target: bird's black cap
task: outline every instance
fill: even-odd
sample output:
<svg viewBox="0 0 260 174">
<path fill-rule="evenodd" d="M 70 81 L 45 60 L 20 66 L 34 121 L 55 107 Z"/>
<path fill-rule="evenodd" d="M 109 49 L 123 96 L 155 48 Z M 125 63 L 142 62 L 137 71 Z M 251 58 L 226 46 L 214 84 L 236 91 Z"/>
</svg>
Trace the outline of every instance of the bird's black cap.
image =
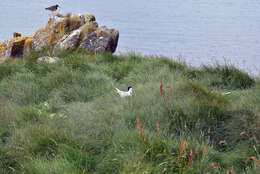
<svg viewBox="0 0 260 174">
<path fill-rule="evenodd" d="M 132 86 L 128 86 L 128 91 L 131 87 L 132 89 Z"/>
</svg>

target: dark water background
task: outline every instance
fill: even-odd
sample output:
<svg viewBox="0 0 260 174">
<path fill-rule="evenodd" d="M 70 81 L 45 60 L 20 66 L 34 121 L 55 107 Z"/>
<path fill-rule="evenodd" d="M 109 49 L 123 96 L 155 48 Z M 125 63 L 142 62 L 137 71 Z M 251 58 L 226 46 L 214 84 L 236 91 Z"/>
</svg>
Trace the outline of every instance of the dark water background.
<svg viewBox="0 0 260 174">
<path fill-rule="evenodd" d="M 31 36 L 38 29 L 44 26 L 48 19 L 50 13 L 44 10 L 44 8 L 57 3 L 62 7 L 58 12 L 65 13 L 70 12 L 75 14 L 88 12 L 95 15 L 99 25 L 105 25 L 111 28 L 117 28 L 120 32 L 120 36 L 117 50 L 117 54 L 128 52 L 135 52 L 147 55 L 164 55 L 174 59 L 183 58 L 190 64 L 197 66 L 204 64 L 211 64 L 217 61 L 222 62 L 227 61 L 252 74 L 259 76 L 260 68 L 260 1 L 258 0 L 171 0 L 69 0 L 0 0 L 0 42 L 11 37 L 13 32 L 20 32 L 26 36 Z"/>
</svg>

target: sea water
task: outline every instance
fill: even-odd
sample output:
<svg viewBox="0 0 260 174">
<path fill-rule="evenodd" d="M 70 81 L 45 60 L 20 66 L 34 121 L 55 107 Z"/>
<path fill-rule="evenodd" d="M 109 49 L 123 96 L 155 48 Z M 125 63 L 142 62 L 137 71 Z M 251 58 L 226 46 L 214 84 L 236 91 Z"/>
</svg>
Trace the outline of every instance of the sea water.
<svg viewBox="0 0 260 174">
<path fill-rule="evenodd" d="M 254 75 L 259 75 L 260 65 L 260 1 L 255 0 L 181 0 L 75 0 L 0 0 L 0 42 L 12 37 L 13 32 L 19 32 L 26 36 L 31 36 L 39 28 L 44 27 L 51 13 L 44 8 L 53 5 L 58 4 L 62 7 L 58 10 L 61 13 L 91 13 L 95 15 L 99 26 L 105 25 L 110 28 L 115 28 L 119 30 L 120 34 L 118 46 L 116 54 L 132 52 L 144 55 L 163 55 L 175 59 L 185 60 L 189 64 L 197 66 L 204 64 L 214 64 L 216 61 L 221 63 L 228 62 Z"/>
</svg>

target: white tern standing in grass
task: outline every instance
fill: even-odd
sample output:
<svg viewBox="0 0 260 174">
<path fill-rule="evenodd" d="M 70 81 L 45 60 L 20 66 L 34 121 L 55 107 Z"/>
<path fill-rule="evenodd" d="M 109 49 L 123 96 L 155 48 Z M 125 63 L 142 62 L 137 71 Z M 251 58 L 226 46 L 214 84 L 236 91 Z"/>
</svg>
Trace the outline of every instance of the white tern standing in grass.
<svg viewBox="0 0 260 174">
<path fill-rule="evenodd" d="M 132 94 L 132 86 L 130 86 L 129 85 L 128 90 L 127 92 L 119 90 L 118 88 L 115 88 L 117 93 L 121 96 L 119 97 L 123 97 L 121 98 L 126 97 L 133 95 Z"/>
<path fill-rule="evenodd" d="M 222 95 L 230 95 L 232 93 L 230 92 L 223 92 Z"/>
</svg>

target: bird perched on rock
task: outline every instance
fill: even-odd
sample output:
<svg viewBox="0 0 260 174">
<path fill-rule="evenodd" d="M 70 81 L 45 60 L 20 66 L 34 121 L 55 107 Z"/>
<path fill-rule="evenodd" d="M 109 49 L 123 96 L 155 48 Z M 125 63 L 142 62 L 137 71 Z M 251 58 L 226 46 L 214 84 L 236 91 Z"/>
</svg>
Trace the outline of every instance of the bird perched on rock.
<svg viewBox="0 0 260 174">
<path fill-rule="evenodd" d="M 44 9 L 46 10 L 50 10 L 52 12 L 56 11 L 58 8 L 59 7 L 61 7 L 57 4 L 46 8 Z"/>
<path fill-rule="evenodd" d="M 129 85 L 128 90 L 127 92 L 119 90 L 118 88 L 114 88 L 116 89 L 116 94 L 117 92 L 120 96 L 120 97 L 124 98 L 125 97 L 131 96 L 132 94 L 132 86 L 130 86 Z"/>
</svg>

